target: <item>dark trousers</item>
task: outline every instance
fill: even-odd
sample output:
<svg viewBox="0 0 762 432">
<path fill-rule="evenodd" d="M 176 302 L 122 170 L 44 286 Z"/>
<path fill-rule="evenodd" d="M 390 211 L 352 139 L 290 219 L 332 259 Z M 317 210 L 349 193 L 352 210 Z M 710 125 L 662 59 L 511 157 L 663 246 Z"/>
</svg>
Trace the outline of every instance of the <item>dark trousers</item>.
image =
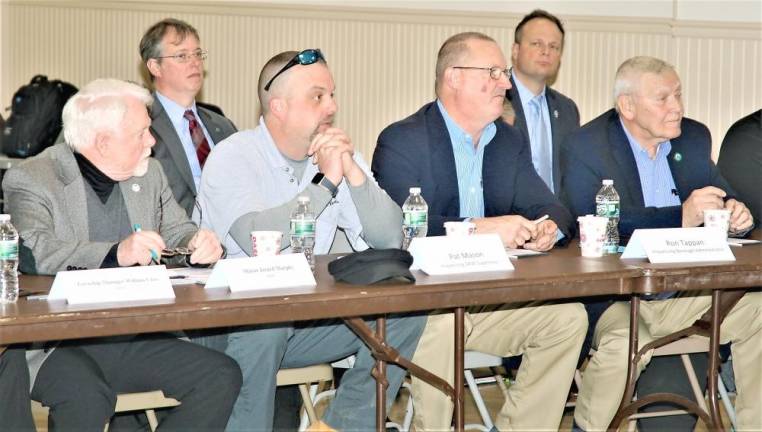
<svg viewBox="0 0 762 432">
<path fill-rule="evenodd" d="M 157 390 L 163 390 L 166 396 L 179 400 L 182 405 L 166 410 L 161 419 L 159 429 L 163 431 L 223 431 L 241 387 L 241 374 L 238 365 L 230 358 L 222 354 L 168 335 L 139 335 L 134 336 L 68 341 L 58 346 L 42 365 L 32 390 L 32 398 L 50 408 L 48 426 L 50 431 L 86 431 L 101 432 L 114 413 L 116 394 Z"/>
<path fill-rule="evenodd" d="M 35 428 L 32 416 L 29 393 L 29 373 L 25 356 L 25 349 L 21 347 L 9 347 L 0 356 L 0 430 L 11 432 L 35 432 Z"/>
</svg>

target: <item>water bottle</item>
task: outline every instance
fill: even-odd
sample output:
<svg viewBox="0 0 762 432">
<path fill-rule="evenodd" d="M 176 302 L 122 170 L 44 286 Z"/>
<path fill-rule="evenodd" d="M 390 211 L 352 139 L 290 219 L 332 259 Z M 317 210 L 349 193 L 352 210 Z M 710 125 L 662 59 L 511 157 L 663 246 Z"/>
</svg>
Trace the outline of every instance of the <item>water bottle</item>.
<svg viewBox="0 0 762 432">
<path fill-rule="evenodd" d="M 619 240 L 618 226 L 620 214 L 620 198 L 613 185 L 613 180 L 605 178 L 602 182 L 603 185 L 596 195 L 596 212 L 597 216 L 608 217 L 608 223 L 606 229 L 606 237 L 604 245 L 604 254 L 615 254 L 618 252 Z"/>
<path fill-rule="evenodd" d="M 413 238 L 420 237 L 426 237 L 428 225 L 428 206 L 420 193 L 421 191 L 419 187 L 411 187 L 409 190 L 410 194 L 402 206 L 403 216 L 403 243 L 402 248 L 407 250 Z"/>
<path fill-rule="evenodd" d="M 310 207 L 310 199 L 306 196 L 299 196 L 297 199 L 297 206 L 291 215 L 290 224 L 290 240 L 292 253 L 303 253 L 311 267 L 314 271 L 315 261 L 313 251 L 315 243 L 315 239 L 316 219 Z"/>
<path fill-rule="evenodd" d="M 18 276 L 17 270 L 18 264 L 18 234 L 16 230 L 10 222 L 11 217 L 7 214 L 0 214 L 0 259 L 2 263 L 2 271 L 0 274 L 0 303 L 13 303 L 17 301 L 19 293 Z"/>
</svg>

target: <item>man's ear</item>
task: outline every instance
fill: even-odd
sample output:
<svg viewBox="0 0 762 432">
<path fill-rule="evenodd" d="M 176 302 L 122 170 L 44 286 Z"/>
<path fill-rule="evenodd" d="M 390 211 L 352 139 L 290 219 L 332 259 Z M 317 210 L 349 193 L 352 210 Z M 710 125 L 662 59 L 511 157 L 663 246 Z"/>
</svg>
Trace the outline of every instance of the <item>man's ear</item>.
<svg viewBox="0 0 762 432">
<path fill-rule="evenodd" d="M 287 108 L 286 102 L 283 98 L 279 97 L 275 97 L 269 100 L 269 105 L 270 111 L 275 114 L 279 118 L 281 118 L 285 112 Z"/>
<path fill-rule="evenodd" d="M 448 67 L 444 72 L 444 84 L 451 88 L 455 89 L 459 88 L 461 81 L 461 75 L 458 70 L 451 67 Z"/>
<path fill-rule="evenodd" d="M 149 72 L 152 76 L 157 77 L 161 75 L 161 66 L 158 60 L 153 58 L 151 59 L 150 59 L 146 62 L 146 66 Z"/>
<path fill-rule="evenodd" d="M 106 132 L 98 132 L 95 137 L 94 144 L 95 149 L 101 157 L 107 157 L 109 149 L 109 146 L 111 142 L 111 137 L 110 133 Z"/>
<path fill-rule="evenodd" d="M 617 108 L 620 115 L 624 118 L 628 120 L 633 120 L 635 113 L 635 107 L 632 94 L 624 94 L 617 97 Z"/>
</svg>

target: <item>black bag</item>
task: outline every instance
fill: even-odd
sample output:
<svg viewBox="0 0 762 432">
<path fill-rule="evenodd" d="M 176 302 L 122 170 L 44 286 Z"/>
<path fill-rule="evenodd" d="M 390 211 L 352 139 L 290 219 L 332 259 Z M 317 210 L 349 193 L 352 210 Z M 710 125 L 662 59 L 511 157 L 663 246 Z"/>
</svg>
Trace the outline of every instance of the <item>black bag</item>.
<svg viewBox="0 0 762 432">
<path fill-rule="evenodd" d="M 13 97 L 11 114 L 6 121 L 0 140 L 2 152 L 9 157 L 24 158 L 36 155 L 53 144 L 60 133 L 62 128 L 61 116 L 64 105 L 78 90 L 75 86 L 59 80 L 49 81 L 45 75 L 36 75 L 30 82 L 17 90 Z"/>
</svg>

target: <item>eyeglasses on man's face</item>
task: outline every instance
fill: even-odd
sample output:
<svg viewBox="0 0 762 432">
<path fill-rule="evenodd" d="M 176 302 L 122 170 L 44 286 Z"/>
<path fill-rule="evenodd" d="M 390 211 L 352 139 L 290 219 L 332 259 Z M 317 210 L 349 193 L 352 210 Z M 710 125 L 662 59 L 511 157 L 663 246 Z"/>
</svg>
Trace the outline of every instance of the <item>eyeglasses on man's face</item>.
<svg viewBox="0 0 762 432">
<path fill-rule="evenodd" d="M 203 61 L 207 59 L 208 55 L 208 51 L 200 49 L 192 52 L 183 52 L 171 55 L 155 57 L 158 59 L 172 58 L 179 63 L 186 63 L 192 60 L 196 60 Z"/>
<path fill-rule="evenodd" d="M 310 65 L 315 63 L 322 59 L 324 61 L 326 60 L 319 49 L 307 49 L 300 52 L 280 69 L 267 83 L 264 87 L 264 91 L 268 91 L 275 79 L 280 75 L 292 67 L 298 64 L 301 65 Z"/>
<path fill-rule="evenodd" d="M 453 69 L 478 70 L 488 71 L 490 77 L 494 80 L 500 80 L 503 75 L 508 79 L 510 75 L 510 70 L 506 68 L 507 69 L 503 69 L 498 67 L 480 67 L 458 66 L 453 66 Z"/>
</svg>

